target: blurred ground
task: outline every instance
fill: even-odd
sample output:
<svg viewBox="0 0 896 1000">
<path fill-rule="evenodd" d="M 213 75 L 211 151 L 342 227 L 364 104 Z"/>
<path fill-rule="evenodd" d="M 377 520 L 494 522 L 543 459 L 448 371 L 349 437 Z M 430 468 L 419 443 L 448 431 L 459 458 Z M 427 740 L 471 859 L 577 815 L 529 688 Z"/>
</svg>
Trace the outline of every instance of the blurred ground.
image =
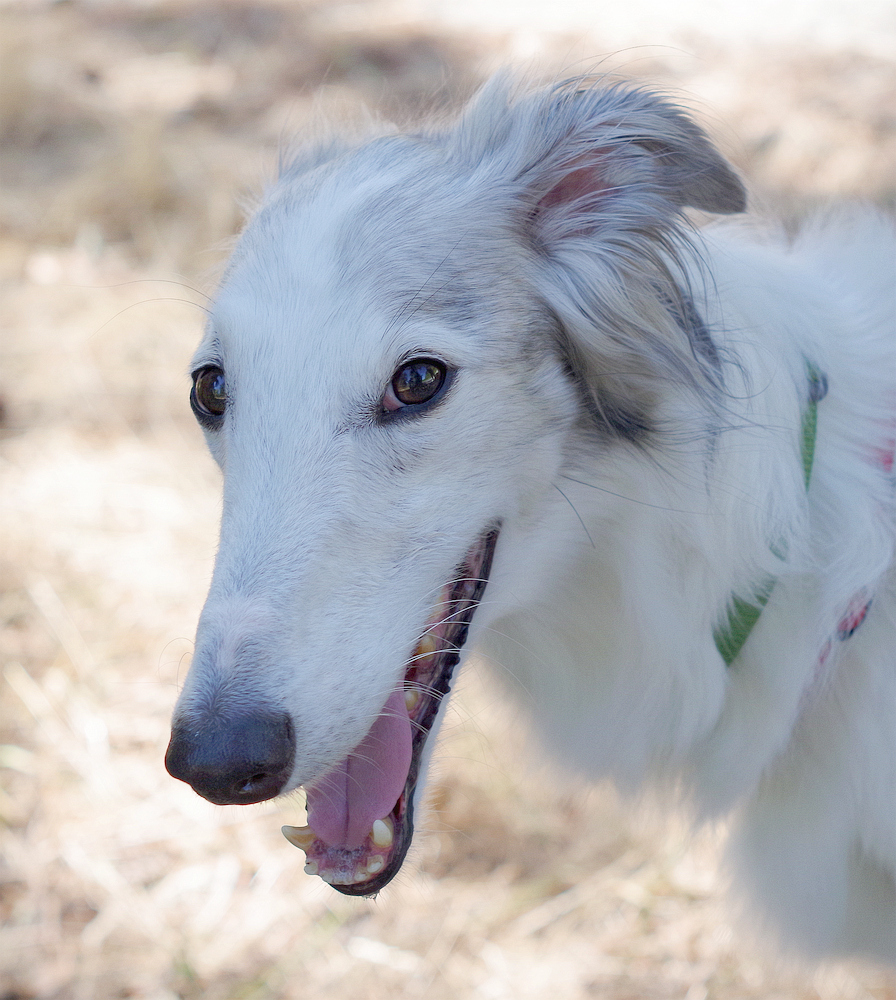
<svg viewBox="0 0 896 1000">
<path fill-rule="evenodd" d="M 305 130 L 316 106 L 336 114 L 363 101 L 388 116 L 455 105 L 491 67 L 510 60 L 548 67 L 606 64 L 684 95 L 755 186 L 756 202 L 794 216 L 835 195 L 896 203 L 896 15 L 891 4 L 757 5 L 707 5 L 531 3 L 299 2 L 42 3 L 0 4 L 0 649 L 4 673 L 0 687 L 0 1000 L 307 1000 L 599 998 L 610 1000 L 895 1000 L 896 981 L 877 969 L 855 966 L 809 971 L 772 966 L 728 926 L 712 837 L 695 841 L 678 828 L 655 829 L 622 808 L 608 791 L 582 789 L 544 767 L 523 767 L 518 723 L 472 666 L 446 727 L 433 786 L 433 811 L 408 873 L 373 904 L 341 898 L 302 872 L 302 857 L 279 836 L 279 825 L 302 821 L 299 800 L 241 810 L 213 808 L 162 771 L 168 721 L 210 571 L 218 515 L 217 478 L 188 410 L 186 364 L 201 327 L 204 296 L 241 217 L 238 206 L 270 176 L 282 138 Z"/>
</svg>

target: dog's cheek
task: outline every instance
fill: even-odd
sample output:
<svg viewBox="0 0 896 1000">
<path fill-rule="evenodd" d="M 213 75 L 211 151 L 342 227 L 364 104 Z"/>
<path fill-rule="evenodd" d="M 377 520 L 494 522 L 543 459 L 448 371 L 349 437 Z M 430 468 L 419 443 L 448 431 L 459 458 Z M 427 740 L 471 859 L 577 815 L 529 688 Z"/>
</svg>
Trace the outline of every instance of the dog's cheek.
<svg viewBox="0 0 896 1000">
<path fill-rule="evenodd" d="M 226 471 L 226 441 L 225 437 L 226 431 L 223 429 L 215 431 L 206 431 L 204 434 L 207 446 L 214 460 L 223 473 Z"/>
</svg>

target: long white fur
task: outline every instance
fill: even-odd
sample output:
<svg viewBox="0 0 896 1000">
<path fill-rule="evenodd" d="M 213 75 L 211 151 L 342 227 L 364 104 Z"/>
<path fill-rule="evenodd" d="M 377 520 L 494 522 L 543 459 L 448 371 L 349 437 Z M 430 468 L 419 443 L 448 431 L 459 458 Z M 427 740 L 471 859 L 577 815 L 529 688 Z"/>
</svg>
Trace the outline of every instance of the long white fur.
<svg viewBox="0 0 896 1000">
<path fill-rule="evenodd" d="M 858 208 L 814 220 L 794 240 L 737 219 L 693 229 L 682 206 L 736 210 L 738 184 L 696 125 L 649 91 L 582 83 L 530 90 L 499 78 L 453 124 L 361 143 L 331 143 L 287 164 L 235 251 L 196 361 L 223 365 L 231 399 L 225 428 L 208 436 L 225 475 L 221 547 L 180 712 L 200 704 L 277 703 L 295 720 L 296 764 L 289 788 L 312 780 L 357 745 L 402 673 L 440 587 L 479 533 L 493 520 L 503 522 L 493 571 L 469 641 L 495 663 L 556 750 L 589 776 L 610 775 L 629 790 L 651 783 L 678 788 L 701 819 L 731 814 L 733 859 L 742 889 L 785 944 L 812 953 L 896 956 L 896 612 L 894 484 L 880 457 L 892 444 L 896 399 L 895 234 L 890 220 Z M 458 369 L 449 396 L 428 414 L 387 426 L 371 417 L 397 365 L 411 355 L 443 357 Z M 769 573 L 777 580 L 768 605 L 734 665 L 725 667 L 712 637 L 734 594 L 751 595 Z M 819 405 L 812 485 L 804 487 L 799 438 L 807 397 L 807 361 L 825 373 L 831 389 Z M 867 622 L 820 665 L 821 653 L 851 598 L 864 587 L 874 600 Z M 687 296 L 712 337 L 715 355 L 700 352 L 669 300 Z M 637 429 L 627 407 L 645 417 Z"/>
</svg>

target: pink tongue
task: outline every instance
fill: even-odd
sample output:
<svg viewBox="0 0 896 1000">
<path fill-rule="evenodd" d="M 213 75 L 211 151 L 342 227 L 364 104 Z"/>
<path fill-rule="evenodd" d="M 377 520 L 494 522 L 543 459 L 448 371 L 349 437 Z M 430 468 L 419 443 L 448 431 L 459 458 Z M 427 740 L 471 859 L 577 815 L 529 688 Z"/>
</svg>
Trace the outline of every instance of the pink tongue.
<svg viewBox="0 0 896 1000">
<path fill-rule="evenodd" d="M 407 780 L 412 754 L 411 728 L 402 690 L 398 688 L 388 699 L 368 734 L 349 756 L 315 783 L 306 787 L 308 823 L 315 834 L 330 846 L 354 849 L 362 845 L 375 820 L 385 817 L 391 812 Z"/>
</svg>

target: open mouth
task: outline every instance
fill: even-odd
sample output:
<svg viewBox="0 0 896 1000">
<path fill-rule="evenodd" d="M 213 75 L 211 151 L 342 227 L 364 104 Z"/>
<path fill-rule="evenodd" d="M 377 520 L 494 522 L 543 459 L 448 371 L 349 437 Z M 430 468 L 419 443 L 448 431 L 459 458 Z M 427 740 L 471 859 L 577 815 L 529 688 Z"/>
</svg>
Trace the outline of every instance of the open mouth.
<svg viewBox="0 0 896 1000">
<path fill-rule="evenodd" d="M 412 841 L 414 793 L 422 765 L 424 749 L 444 697 L 449 693 L 453 671 L 458 664 L 473 615 L 486 587 L 499 528 L 491 528 L 479 538 L 442 592 L 429 620 L 407 664 L 400 688 L 392 694 L 364 742 L 340 765 L 307 788 L 309 825 L 302 828 L 283 826 L 285 838 L 306 853 L 305 872 L 317 875 L 346 895 L 371 896 L 388 884 L 400 869 Z M 369 780 L 378 786 L 373 791 L 365 787 Z"/>
</svg>

